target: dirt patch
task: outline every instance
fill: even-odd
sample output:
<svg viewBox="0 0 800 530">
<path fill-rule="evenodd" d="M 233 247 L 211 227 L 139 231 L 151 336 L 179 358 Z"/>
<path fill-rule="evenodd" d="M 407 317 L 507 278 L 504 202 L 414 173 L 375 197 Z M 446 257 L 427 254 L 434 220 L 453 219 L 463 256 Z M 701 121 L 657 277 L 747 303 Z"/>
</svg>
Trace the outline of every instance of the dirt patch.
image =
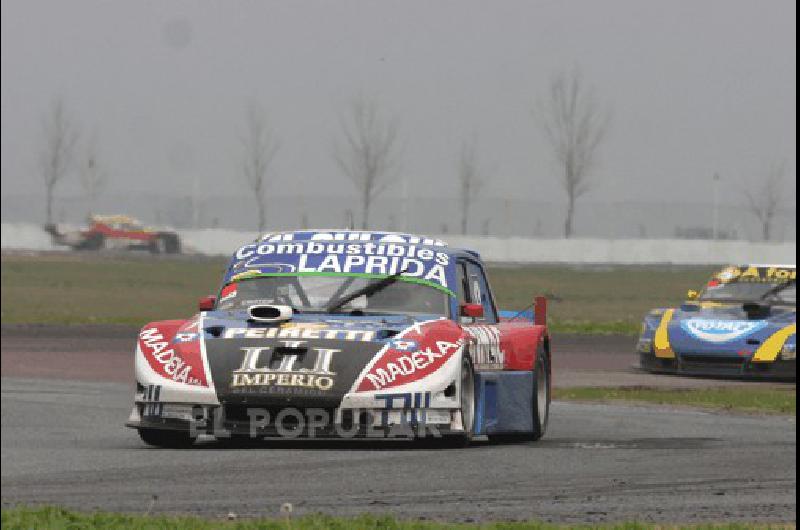
<svg viewBox="0 0 800 530">
<path fill-rule="evenodd" d="M 134 375 L 134 352 L 137 329 L 130 326 L 105 325 L 95 326 L 3 325 L 1 329 L 0 364 L 2 377 L 52 378 L 57 379 L 115 382 L 132 382 Z"/>
</svg>

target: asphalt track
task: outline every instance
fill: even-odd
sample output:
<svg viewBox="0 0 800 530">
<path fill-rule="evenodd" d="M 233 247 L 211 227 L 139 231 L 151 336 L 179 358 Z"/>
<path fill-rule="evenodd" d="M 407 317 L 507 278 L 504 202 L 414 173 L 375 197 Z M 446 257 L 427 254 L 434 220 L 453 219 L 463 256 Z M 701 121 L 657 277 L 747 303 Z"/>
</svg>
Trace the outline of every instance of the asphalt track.
<svg viewBox="0 0 800 530">
<path fill-rule="evenodd" d="M 548 436 L 539 443 L 502 445 L 483 443 L 464 449 L 441 449 L 404 443 L 273 442 L 242 449 L 211 443 L 188 450 L 164 450 L 145 447 L 134 432 L 121 426 L 129 413 L 132 390 L 127 369 L 132 341 L 106 330 L 69 336 L 50 328 L 20 330 L 3 327 L 2 351 L 2 458 L 0 469 L 3 507 L 22 502 L 56 504 L 77 508 L 162 513 L 193 513 L 216 517 L 232 512 L 241 516 L 278 515 L 281 503 L 292 502 L 295 513 L 321 512 L 346 515 L 365 512 L 393 513 L 401 517 L 458 520 L 536 519 L 564 523 L 591 523 L 632 520 L 669 523 L 739 520 L 743 521 L 796 522 L 796 418 L 783 416 L 746 416 L 648 407 L 554 403 Z M 616 355 L 600 343 L 562 338 L 562 380 L 586 367 L 585 355 Z M 637 378 L 627 349 L 613 357 L 620 374 Z M 608 378 L 602 370 L 590 368 L 594 378 Z"/>
</svg>

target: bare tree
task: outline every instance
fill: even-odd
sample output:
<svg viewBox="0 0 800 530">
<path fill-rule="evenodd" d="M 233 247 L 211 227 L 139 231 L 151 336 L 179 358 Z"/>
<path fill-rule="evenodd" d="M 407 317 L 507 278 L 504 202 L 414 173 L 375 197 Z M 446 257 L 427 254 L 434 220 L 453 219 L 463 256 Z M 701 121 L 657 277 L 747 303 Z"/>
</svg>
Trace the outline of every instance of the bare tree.
<svg viewBox="0 0 800 530">
<path fill-rule="evenodd" d="M 461 231 L 462 235 L 466 235 L 468 230 L 468 222 L 471 204 L 483 184 L 482 176 L 478 158 L 475 138 L 470 141 L 463 141 L 458 163 L 459 190 L 461 205 Z"/>
<path fill-rule="evenodd" d="M 757 218 L 761 225 L 761 232 L 764 241 L 769 241 L 772 236 L 772 225 L 786 191 L 783 185 L 786 169 L 785 162 L 771 164 L 765 179 L 758 182 L 757 188 L 744 191 L 750 212 Z"/>
<path fill-rule="evenodd" d="M 342 172 L 349 177 L 355 186 L 360 196 L 362 211 L 362 229 L 367 229 L 372 201 L 385 190 L 392 181 L 391 177 L 397 166 L 398 132 L 396 120 L 382 117 L 376 102 L 361 96 L 351 102 L 348 115 L 342 117 L 341 122 L 344 142 L 334 142 L 334 157 Z"/>
<path fill-rule="evenodd" d="M 279 146 L 278 142 L 274 135 L 265 112 L 258 104 L 252 103 L 247 106 L 245 114 L 246 128 L 242 138 L 243 150 L 243 172 L 249 187 L 252 192 L 257 204 L 258 214 L 258 233 L 264 232 L 266 221 L 266 192 L 268 172 Z"/>
<path fill-rule="evenodd" d="M 55 187 L 68 173 L 73 164 L 74 150 L 78 137 L 78 132 L 65 111 L 63 101 L 59 99 L 54 102 L 43 123 L 43 133 L 44 141 L 40 155 L 40 163 L 45 186 L 46 200 L 46 224 L 53 224 L 53 204 Z"/>
<path fill-rule="evenodd" d="M 560 177 L 567 196 L 567 210 L 564 223 L 564 234 L 568 239 L 573 233 L 573 224 L 576 201 L 591 188 L 589 177 L 596 164 L 598 148 L 606 133 L 610 119 L 610 113 L 602 109 L 592 89 L 585 88 L 580 72 L 577 69 L 568 74 L 562 73 L 555 76 L 551 81 L 547 97 L 540 101 L 538 112 L 542 128 L 553 150 L 561 173 Z"/>
<path fill-rule="evenodd" d="M 98 163 L 96 142 L 93 140 L 88 146 L 84 158 L 81 163 L 81 184 L 89 203 L 88 215 L 94 213 L 97 200 L 105 189 L 107 182 L 107 175 Z"/>
</svg>

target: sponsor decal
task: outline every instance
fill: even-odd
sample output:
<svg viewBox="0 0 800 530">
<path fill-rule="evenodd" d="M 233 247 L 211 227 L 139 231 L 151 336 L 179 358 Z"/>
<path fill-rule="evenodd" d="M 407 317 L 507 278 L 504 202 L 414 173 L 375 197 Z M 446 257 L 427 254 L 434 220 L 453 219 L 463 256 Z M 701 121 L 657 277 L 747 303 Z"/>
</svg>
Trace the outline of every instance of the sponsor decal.
<svg viewBox="0 0 800 530">
<path fill-rule="evenodd" d="M 199 333 L 193 332 L 177 332 L 173 340 L 173 344 L 176 344 L 196 341 L 199 337 Z"/>
<path fill-rule="evenodd" d="M 377 394 L 375 397 L 376 400 L 384 402 L 384 409 L 391 410 L 398 408 L 403 409 L 418 409 L 422 407 L 430 407 L 431 399 L 431 392 L 414 392 L 412 393 L 397 393 Z"/>
<path fill-rule="evenodd" d="M 279 325 L 283 329 L 293 328 L 308 329 L 325 329 L 330 328 L 328 324 L 321 322 L 286 322 Z"/>
<path fill-rule="evenodd" d="M 302 241 L 327 241 L 374 242 L 409 244 L 432 246 L 447 246 L 444 241 L 414 235 L 389 232 L 349 231 L 325 231 L 321 232 L 303 231 L 282 233 L 266 234 L 261 238 L 261 242 Z"/>
<path fill-rule="evenodd" d="M 200 337 L 199 328 L 199 321 L 197 318 L 193 318 L 180 327 L 173 340 L 173 344 L 179 344 L 197 341 Z"/>
<path fill-rule="evenodd" d="M 237 283 L 232 283 L 227 285 L 222 289 L 219 302 L 223 303 L 233 299 L 237 296 Z"/>
<path fill-rule="evenodd" d="M 731 281 L 741 275 L 740 269 L 736 267 L 728 267 L 722 271 L 717 275 L 717 279 L 723 282 L 727 282 Z"/>
<path fill-rule="evenodd" d="M 151 327 L 141 331 L 139 337 L 139 348 L 152 369 L 162 376 L 175 382 L 203 386 L 207 385 L 200 358 L 198 342 L 191 342 L 185 345 L 194 347 L 192 349 L 181 348 L 184 344 L 171 344 L 157 328 Z"/>
<path fill-rule="evenodd" d="M 414 351 L 418 349 L 418 345 L 416 341 L 401 339 L 394 339 L 389 341 L 389 348 L 400 351 Z"/>
<path fill-rule="evenodd" d="M 707 342 L 716 343 L 723 343 L 733 341 L 750 335 L 757 331 L 762 329 L 769 324 L 764 321 L 726 320 L 719 320 L 695 318 L 681 321 L 680 325 L 687 333 L 696 338 Z"/>
<path fill-rule="evenodd" d="M 461 344 L 442 341 L 437 341 L 436 347 L 413 352 L 397 351 L 401 355 L 395 355 L 376 366 L 365 375 L 365 379 L 370 383 L 359 388 L 360 391 L 368 389 L 383 389 L 408 383 L 425 376 L 436 371 L 453 352 L 460 349 Z M 364 388 L 370 384 L 372 388 Z"/>
<path fill-rule="evenodd" d="M 146 420 L 151 420 L 172 419 L 193 422 L 203 415 L 197 413 L 198 411 L 202 412 L 202 408 L 193 404 L 179 403 L 166 403 L 161 401 L 162 385 L 146 385 L 141 395 L 137 396 L 137 401 L 142 404 L 142 417 Z"/>
<path fill-rule="evenodd" d="M 245 328 L 227 328 L 223 334 L 223 338 L 272 339 L 294 339 L 317 340 L 339 340 L 365 342 L 369 342 L 375 339 L 376 332 L 371 330 L 347 329 L 327 329 L 327 327 L 292 325 L 293 326 Z"/>
<path fill-rule="evenodd" d="M 449 321 L 441 320 L 423 324 L 417 324 L 409 328 L 387 344 L 378 357 L 365 371 L 356 386 L 356 391 L 360 392 L 380 390 L 396 387 L 417 381 L 435 372 L 444 365 L 449 358 L 464 347 L 459 328 Z"/>
<path fill-rule="evenodd" d="M 735 282 L 780 282 L 796 280 L 796 268 L 778 267 L 734 267 L 726 267 L 716 275 L 715 279 L 725 283 Z"/>
<path fill-rule="evenodd" d="M 297 354 L 280 352 L 271 347 L 246 347 L 241 349 L 244 355 L 240 368 L 232 372 L 231 390 L 241 389 L 249 390 L 266 388 L 270 391 L 290 390 L 286 393 L 316 393 L 330 390 L 334 385 L 336 373 L 331 370 L 332 356 L 342 350 L 325 348 L 310 348 L 307 353 L 314 355 L 313 367 L 309 368 L 295 367 L 302 352 L 305 358 L 306 341 L 284 341 L 283 345 L 285 349 L 298 351 Z"/>
<path fill-rule="evenodd" d="M 260 274 L 275 273 L 291 273 L 295 272 L 295 268 L 292 264 L 278 263 L 265 263 L 258 266 Z M 233 265 L 234 270 L 248 267 L 248 260 L 238 262 Z"/>
<path fill-rule="evenodd" d="M 500 332 L 498 328 L 494 326 L 482 325 L 466 325 L 463 329 L 473 338 L 474 342 L 470 349 L 473 365 L 476 370 L 483 369 L 503 369 L 505 356 L 500 346 Z"/>
<path fill-rule="evenodd" d="M 232 275 L 225 280 L 228 282 L 236 282 L 245 279 L 250 278 L 257 277 L 262 273 L 257 270 L 246 270 L 248 271 L 237 273 Z"/>
<path fill-rule="evenodd" d="M 144 403 L 142 412 L 142 416 L 146 418 L 161 417 L 163 407 L 163 403 L 160 403 L 161 385 L 154 385 L 150 384 L 145 386 L 140 400 Z"/>
<path fill-rule="evenodd" d="M 410 244 L 379 242 L 334 242 L 314 241 L 269 241 L 245 245 L 236 252 L 234 265 L 226 282 L 262 274 L 290 273 L 295 274 L 345 274 L 387 276 L 403 271 L 403 278 L 415 279 L 449 290 L 454 283 L 454 271 L 449 254 L 429 247 Z"/>
<path fill-rule="evenodd" d="M 445 411 L 429 411 L 432 394 L 428 391 L 425 392 L 376 394 L 375 399 L 384 403 L 381 413 L 381 425 L 388 426 L 392 423 L 408 424 L 412 426 L 420 424 L 435 423 L 449 423 L 449 414 Z M 390 413 L 395 410 L 399 410 L 401 415 Z"/>
</svg>

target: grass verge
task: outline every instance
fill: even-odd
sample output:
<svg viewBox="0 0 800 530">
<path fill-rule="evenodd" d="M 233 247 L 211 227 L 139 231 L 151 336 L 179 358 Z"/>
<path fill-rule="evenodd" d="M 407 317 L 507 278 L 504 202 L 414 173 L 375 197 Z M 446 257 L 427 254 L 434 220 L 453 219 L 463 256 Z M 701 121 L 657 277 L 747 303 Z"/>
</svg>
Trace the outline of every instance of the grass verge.
<svg viewBox="0 0 800 530">
<path fill-rule="evenodd" d="M 475 529 L 488 530 L 526 530 L 578 528 L 634 530 L 654 528 L 666 529 L 671 528 L 730 530 L 769 528 L 794 528 L 789 525 L 720 524 L 689 526 L 641 524 L 636 522 L 606 525 L 565 526 L 536 522 L 498 522 L 482 524 L 462 523 L 447 523 L 428 521 L 402 521 L 390 516 L 364 515 L 352 518 L 342 518 L 323 515 L 312 515 L 289 519 L 277 519 L 263 518 L 232 521 L 183 516 L 155 516 L 133 515 L 105 512 L 84 513 L 72 511 L 57 507 L 17 507 L 2 510 L 2 528 L 7 529 L 92 529 L 115 530 L 122 529 L 195 530 L 227 529 L 317 530 L 325 529 L 344 530 L 469 530 Z"/>
<path fill-rule="evenodd" d="M 195 313 L 198 298 L 215 291 L 224 271 L 225 263 L 221 260 L 128 259 L 118 258 L 88 257 L 84 254 L 59 254 L 42 256 L 3 256 L 1 277 L 2 319 L 3 324 L 126 324 L 140 326 L 150 321 L 186 317 Z"/>
<path fill-rule="evenodd" d="M 664 405 L 696 407 L 730 411 L 796 415 L 796 390 L 794 386 L 788 387 L 737 386 L 690 389 L 680 389 L 645 387 L 599 388 L 591 387 L 565 388 L 554 389 L 554 399 L 593 402 L 619 402 L 646 403 Z"/>
<path fill-rule="evenodd" d="M 2 323 L 8 324 L 128 324 L 140 326 L 150 321 L 186 317 L 194 313 L 198 298 L 217 291 L 227 260 L 183 256 L 179 258 L 152 258 L 145 256 L 122 257 L 88 253 L 32 255 L 2 255 L 1 295 L 2 299 Z M 492 266 L 488 272 L 498 304 L 502 309 L 517 310 L 528 306 L 535 295 L 549 296 L 551 330 L 555 333 L 612 334 L 637 334 L 643 315 L 651 308 L 680 303 L 688 288 L 697 288 L 712 273 L 710 268 L 626 267 L 594 268 L 540 266 L 504 267 Z"/>
</svg>

